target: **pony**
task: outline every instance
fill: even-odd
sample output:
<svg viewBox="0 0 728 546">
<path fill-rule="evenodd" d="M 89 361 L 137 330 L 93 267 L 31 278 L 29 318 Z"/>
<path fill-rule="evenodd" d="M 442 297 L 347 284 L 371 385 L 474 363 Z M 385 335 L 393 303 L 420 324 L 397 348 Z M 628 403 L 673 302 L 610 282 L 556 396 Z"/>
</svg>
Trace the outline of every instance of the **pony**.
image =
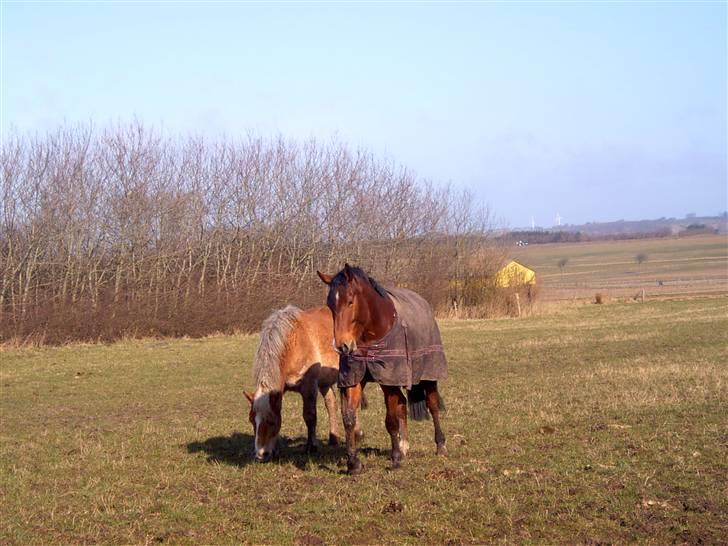
<svg viewBox="0 0 728 546">
<path fill-rule="evenodd" d="M 440 425 L 440 410 L 444 410 L 444 404 L 438 392 L 438 381 L 446 378 L 447 368 L 438 327 L 429 304 L 414 291 L 398 288 L 384 288 L 359 268 L 347 264 L 335 276 L 317 272 L 318 276 L 328 286 L 327 305 L 333 318 L 334 345 L 341 356 L 338 383 L 342 396 L 342 414 L 346 437 L 347 469 L 349 474 L 359 474 L 363 468 L 358 456 L 356 428 L 356 417 L 364 386 L 369 380 L 379 383 L 383 392 L 386 410 L 385 425 L 391 439 L 391 457 L 393 468 L 398 468 L 409 449 L 407 415 L 407 402 L 410 408 L 410 416 L 415 420 L 426 419 L 428 409 L 434 423 L 436 450 L 438 455 L 446 455 L 445 436 Z M 407 390 L 406 400 L 401 387 Z"/>
<path fill-rule="evenodd" d="M 281 426 L 282 395 L 288 391 L 298 392 L 303 400 L 303 416 L 307 429 L 307 441 L 304 449 L 307 454 L 317 452 L 316 435 L 317 413 L 316 405 L 318 392 L 324 397 L 329 423 L 329 445 L 338 445 L 336 396 L 332 386 L 336 383 L 340 356 L 334 349 L 332 341 L 333 320 L 330 312 L 325 306 L 304 311 L 294 306 L 290 305 L 273 313 L 263 322 L 253 367 L 254 393 L 245 391 L 244 395 L 250 403 L 249 420 L 254 430 L 254 458 L 260 462 L 265 462 L 278 453 L 277 441 Z M 357 416 L 357 433 L 361 435 Z"/>
</svg>

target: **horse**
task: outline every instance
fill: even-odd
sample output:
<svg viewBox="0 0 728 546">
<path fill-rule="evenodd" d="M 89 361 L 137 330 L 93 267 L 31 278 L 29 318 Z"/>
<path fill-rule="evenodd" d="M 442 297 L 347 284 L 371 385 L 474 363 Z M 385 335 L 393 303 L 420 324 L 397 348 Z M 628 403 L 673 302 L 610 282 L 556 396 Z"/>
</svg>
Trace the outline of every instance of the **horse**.
<svg viewBox="0 0 728 546">
<path fill-rule="evenodd" d="M 347 469 L 349 474 L 359 474 L 363 468 L 358 456 L 356 429 L 356 417 L 364 385 L 371 380 L 379 383 L 383 392 L 386 410 L 385 425 L 391 439 L 391 458 L 393 468 L 399 468 L 409 449 L 407 417 L 407 402 L 410 408 L 410 416 L 415 420 L 427 419 L 426 406 L 434 423 L 436 450 L 438 455 L 446 455 L 445 436 L 440 425 L 440 411 L 445 409 L 437 388 L 438 382 L 447 376 L 446 362 L 439 331 L 429 304 L 420 296 L 411 290 L 396 288 L 385 289 L 359 268 L 347 265 L 334 276 L 317 271 L 318 276 L 328 287 L 327 304 L 333 318 L 334 344 L 341 357 L 338 382 L 342 395 L 342 414 L 346 437 Z M 407 389 L 407 400 L 402 391 L 402 386 Z"/>
<path fill-rule="evenodd" d="M 254 437 L 254 458 L 260 462 L 265 462 L 278 453 L 277 440 L 281 426 L 282 396 L 287 391 L 297 391 L 303 398 L 303 416 L 307 429 L 307 441 L 304 449 L 307 454 L 317 452 L 316 437 L 317 411 L 316 406 L 318 391 L 324 397 L 329 423 L 329 445 L 338 445 L 336 399 L 332 386 L 336 383 L 339 364 L 339 354 L 334 350 L 332 337 L 333 321 L 330 312 L 325 306 L 304 311 L 294 306 L 290 305 L 272 313 L 263 323 L 253 366 L 253 377 L 256 388 L 254 393 L 243 392 L 250 403 L 249 420 L 253 427 Z M 357 415 L 356 422 L 357 434 L 362 435 Z"/>
</svg>

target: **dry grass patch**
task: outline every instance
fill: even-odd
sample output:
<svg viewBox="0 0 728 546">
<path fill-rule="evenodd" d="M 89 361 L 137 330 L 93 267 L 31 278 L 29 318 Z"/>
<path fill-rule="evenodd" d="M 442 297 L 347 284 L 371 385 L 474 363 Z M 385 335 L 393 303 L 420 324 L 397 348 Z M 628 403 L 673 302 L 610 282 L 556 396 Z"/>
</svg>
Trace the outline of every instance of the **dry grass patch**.
<svg viewBox="0 0 728 546">
<path fill-rule="evenodd" d="M 284 398 L 283 448 L 279 460 L 265 466 L 251 463 L 252 439 L 241 391 L 248 386 L 256 337 L 221 336 L 200 340 L 130 340 L 114 344 L 9 350 L 2 353 L 0 467 L 0 543 L 62 543 L 441 544 L 448 543 L 721 543 L 728 527 L 725 477 L 728 473 L 726 428 L 728 339 L 728 301 L 725 297 L 628 305 L 573 306 L 545 316 L 487 321 L 443 321 L 441 325 L 450 365 L 450 379 L 442 387 L 449 411 L 444 423 L 450 455 L 445 459 L 435 457 L 431 423 L 411 425 L 412 454 L 400 471 L 391 472 L 381 396 L 370 386 L 370 409 L 363 413 L 365 474 L 353 479 L 343 474 L 343 449 L 323 446 L 318 457 L 305 457 L 300 401 L 292 394 Z M 319 438 L 324 439 L 325 413 L 321 404 Z"/>
</svg>

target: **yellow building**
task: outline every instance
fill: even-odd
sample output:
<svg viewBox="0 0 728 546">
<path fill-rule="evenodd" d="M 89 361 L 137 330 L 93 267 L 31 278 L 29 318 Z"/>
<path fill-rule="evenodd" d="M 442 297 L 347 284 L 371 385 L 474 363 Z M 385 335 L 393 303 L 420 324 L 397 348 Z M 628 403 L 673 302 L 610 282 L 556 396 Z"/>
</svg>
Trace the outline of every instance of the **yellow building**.
<svg viewBox="0 0 728 546">
<path fill-rule="evenodd" d="M 494 280 L 497 287 L 505 288 L 514 286 L 527 285 L 534 285 L 536 282 L 536 275 L 534 271 L 515 261 L 511 260 L 495 274 Z"/>
</svg>

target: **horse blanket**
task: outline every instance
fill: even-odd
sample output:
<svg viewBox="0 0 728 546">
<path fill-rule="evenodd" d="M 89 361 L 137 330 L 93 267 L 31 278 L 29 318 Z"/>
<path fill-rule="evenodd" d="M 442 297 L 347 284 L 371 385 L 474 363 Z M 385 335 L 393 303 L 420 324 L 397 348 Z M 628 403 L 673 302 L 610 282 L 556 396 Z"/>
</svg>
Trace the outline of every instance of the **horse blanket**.
<svg viewBox="0 0 728 546">
<path fill-rule="evenodd" d="M 387 334 L 378 340 L 358 347 L 352 354 L 340 355 L 340 361 L 338 383 L 339 387 L 349 387 L 361 382 L 369 373 L 368 379 L 384 385 L 405 387 L 409 389 L 421 381 L 441 381 L 447 378 L 447 365 L 439 330 L 428 302 L 413 291 L 400 288 L 385 289 L 394 304 L 396 315 L 395 323 Z"/>
</svg>

